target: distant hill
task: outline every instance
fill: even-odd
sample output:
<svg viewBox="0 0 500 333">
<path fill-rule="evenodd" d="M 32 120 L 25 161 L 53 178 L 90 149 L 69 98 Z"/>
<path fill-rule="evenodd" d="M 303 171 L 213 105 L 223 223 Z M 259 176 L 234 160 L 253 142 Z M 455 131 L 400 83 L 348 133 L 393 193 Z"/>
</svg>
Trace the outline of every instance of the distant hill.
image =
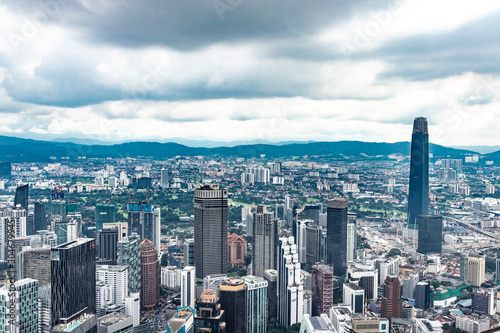
<svg viewBox="0 0 500 333">
<path fill-rule="evenodd" d="M 50 157 L 68 157 L 75 160 L 78 156 L 97 157 L 138 157 L 169 158 L 177 156 L 195 156 L 199 155 L 206 156 L 212 155 L 246 157 L 258 157 L 263 153 L 269 158 L 299 156 L 327 156 L 339 158 L 363 158 L 372 157 L 387 158 L 388 155 L 395 154 L 406 156 L 410 154 L 410 142 L 385 143 L 353 141 L 295 143 L 278 145 L 270 144 L 262 144 L 240 145 L 232 147 L 216 147 L 212 148 L 196 147 L 190 147 L 176 143 L 140 142 L 133 142 L 109 145 L 88 145 L 64 142 L 43 141 L 0 136 L 0 160 L 8 160 L 14 162 L 39 162 L 50 161 Z M 465 155 L 478 154 L 474 151 L 457 149 L 431 144 L 430 151 L 435 157 L 448 157 L 459 158 Z M 485 155 L 487 159 L 497 158 L 500 152 Z"/>
</svg>

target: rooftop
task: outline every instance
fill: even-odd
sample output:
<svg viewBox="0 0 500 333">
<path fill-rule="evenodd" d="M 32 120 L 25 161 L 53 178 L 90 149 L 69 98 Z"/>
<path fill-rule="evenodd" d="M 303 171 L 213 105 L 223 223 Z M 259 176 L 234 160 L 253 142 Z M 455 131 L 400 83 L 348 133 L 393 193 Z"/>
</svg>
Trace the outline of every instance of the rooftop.
<svg viewBox="0 0 500 333">
<path fill-rule="evenodd" d="M 98 321 L 98 325 L 107 327 L 115 324 L 128 318 L 131 318 L 131 316 L 124 314 L 116 312 L 114 313 L 110 313 L 99 318 Z"/>
</svg>

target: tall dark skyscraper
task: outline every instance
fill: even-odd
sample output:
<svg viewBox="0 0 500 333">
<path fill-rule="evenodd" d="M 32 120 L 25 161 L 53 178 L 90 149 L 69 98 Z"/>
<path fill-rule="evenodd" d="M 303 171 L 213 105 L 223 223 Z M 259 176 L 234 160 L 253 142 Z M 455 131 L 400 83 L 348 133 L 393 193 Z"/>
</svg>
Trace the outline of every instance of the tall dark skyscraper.
<svg viewBox="0 0 500 333">
<path fill-rule="evenodd" d="M 15 195 L 14 206 L 20 205 L 22 209 L 23 208 L 27 210 L 28 208 L 28 194 L 29 186 L 30 185 L 27 184 L 17 187 Z"/>
<path fill-rule="evenodd" d="M 428 128 L 427 119 L 422 117 L 414 119 L 411 147 L 410 174 L 409 181 L 408 216 L 408 237 L 412 238 L 417 235 L 418 223 L 418 216 L 428 214 L 429 210 L 429 149 Z"/>
<path fill-rule="evenodd" d="M 327 263 L 333 266 L 335 276 L 345 276 L 347 269 L 347 234 L 348 212 L 348 201 L 343 198 L 336 198 L 327 202 Z"/>
<path fill-rule="evenodd" d="M 47 217 L 44 203 L 39 201 L 36 201 L 34 207 L 34 229 L 35 233 L 40 230 L 47 230 Z"/>
<path fill-rule="evenodd" d="M 194 223 L 195 257 L 196 277 L 202 279 L 207 275 L 218 274 L 226 274 L 227 270 L 227 219 L 228 209 L 227 194 L 226 190 L 220 189 L 218 185 L 205 185 L 195 191 L 194 198 Z"/>
<path fill-rule="evenodd" d="M 442 216 L 438 215 L 421 215 L 418 219 L 418 247 L 417 251 L 421 253 L 441 253 L 442 247 L 442 231 L 443 227 L 442 220 Z"/>
<path fill-rule="evenodd" d="M 118 233 L 119 233 L 118 228 L 105 228 L 100 230 L 98 234 L 98 258 L 103 259 L 110 260 L 114 266 L 117 260 L 117 245 L 119 236 Z"/>
<path fill-rule="evenodd" d="M 415 306 L 416 308 L 424 310 L 424 311 L 429 309 L 430 301 L 430 284 L 427 282 L 423 281 L 416 283 L 415 292 Z"/>
<path fill-rule="evenodd" d="M 225 312 L 226 331 L 229 332 L 247 333 L 247 289 L 243 280 L 239 279 L 229 279 L 219 286 L 219 294 L 221 307 Z"/>
<path fill-rule="evenodd" d="M 96 231 L 98 232 L 103 228 L 103 224 L 106 223 L 112 223 L 116 222 L 116 209 L 115 205 L 106 205 L 102 204 L 100 205 L 96 204 L 95 211 Z"/>
<path fill-rule="evenodd" d="M 96 252 L 94 239 L 79 238 L 73 241 L 65 243 L 51 249 L 51 271 L 52 301 L 51 320 L 53 326 L 60 324 L 68 323 L 84 314 L 95 314 L 96 306 Z"/>
</svg>

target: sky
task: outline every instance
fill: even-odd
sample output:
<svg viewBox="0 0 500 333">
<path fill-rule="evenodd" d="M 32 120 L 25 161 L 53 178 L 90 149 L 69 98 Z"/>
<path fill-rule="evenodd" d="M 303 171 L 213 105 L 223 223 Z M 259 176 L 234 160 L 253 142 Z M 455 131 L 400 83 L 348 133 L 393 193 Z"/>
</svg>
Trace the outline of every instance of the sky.
<svg viewBox="0 0 500 333">
<path fill-rule="evenodd" d="M 73 1 L 51 0 L 9 0 L 0 2 L 0 135 L 50 140 L 70 137 L 109 141 L 168 140 L 172 138 L 223 141 L 247 140 L 284 141 L 326 141 L 353 140 L 387 142 L 410 141 L 413 118 L 421 116 L 429 118 L 430 142 L 445 145 L 500 145 L 500 1 L 360 0 L 147 0 L 142 1 L 88 0 Z"/>
</svg>

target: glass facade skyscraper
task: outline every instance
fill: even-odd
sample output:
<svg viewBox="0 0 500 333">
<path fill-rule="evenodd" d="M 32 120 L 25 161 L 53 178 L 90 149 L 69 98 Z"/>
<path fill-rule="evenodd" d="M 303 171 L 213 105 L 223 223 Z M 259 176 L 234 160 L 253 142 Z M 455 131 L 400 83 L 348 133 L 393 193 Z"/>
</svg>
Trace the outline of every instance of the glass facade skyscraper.
<svg viewBox="0 0 500 333">
<path fill-rule="evenodd" d="M 141 287 L 141 277 L 140 254 L 140 242 L 138 236 L 135 234 L 133 234 L 127 238 L 123 238 L 122 241 L 117 242 L 117 265 L 128 265 L 128 287 L 129 293 L 140 293 Z"/>
<path fill-rule="evenodd" d="M 417 251 L 421 253 L 441 253 L 442 245 L 442 231 L 443 227 L 442 220 L 442 216 L 438 215 L 421 215 L 418 219 L 418 247 Z"/>
<path fill-rule="evenodd" d="M 247 289 L 247 332 L 252 333 L 267 333 L 267 293 L 268 283 L 264 278 L 249 275 L 242 278 L 245 282 Z"/>
<path fill-rule="evenodd" d="M 334 271 L 334 275 L 340 277 L 345 275 L 347 270 L 347 235 L 348 213 L 348 201 L 343 198 L 336 198 L 327 202 L 327 263 L 333 266 Z"/>
<path fill-rule="evenodd" d="M 227 270 L 227 218 L 228 210 L 227 191 L 219 188 L 219 185 L 205 185 L 195 191 L 194 198 L 194 223 L 195 257 L 196 277 L 202 279 L 207 275 L 218 274 L 225 274 Z"/>
<path fill-rule="evenodd" d="M 28 196 L 29 186 L 30 185 L 26 184 L 16 188 L 15 198 L 14 202 L 14 206 L 17 207 L 19 204 L 21 208 L 28 209 Z"/>
<path fill-rule="evenodd" d="M 418 229 L 418 216 L 429 214 L 429 148 L 428 129 L 427 118 L 419 117 L 414 119 L 411 147 L 410 173 L 409 182 L 408 215 L 408 237 L 413 238 L 416 234 L 416 229 Z"/>
</svg>

